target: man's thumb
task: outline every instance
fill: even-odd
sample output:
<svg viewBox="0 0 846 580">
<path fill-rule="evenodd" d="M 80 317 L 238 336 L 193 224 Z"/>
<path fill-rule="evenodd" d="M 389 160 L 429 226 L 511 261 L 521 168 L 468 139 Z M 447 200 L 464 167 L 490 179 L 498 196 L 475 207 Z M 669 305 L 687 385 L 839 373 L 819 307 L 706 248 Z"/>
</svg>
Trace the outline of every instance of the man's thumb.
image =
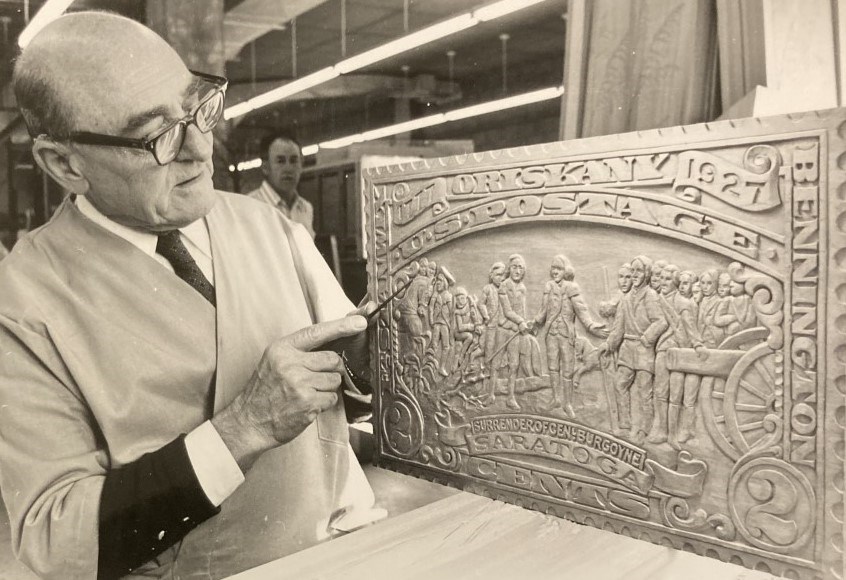
<svg viewBox="0 0 846 580">
<path fill-rule="evenodd" d="M 367 327 L 367 321 L 363 316 L 352 315 L 335 320 L 318 323 L 295 332 L 288 337 L 288 343 L 300 350 L 310 351 L 337 339 L 354 335 L 364 331 Z"/>
</svg>

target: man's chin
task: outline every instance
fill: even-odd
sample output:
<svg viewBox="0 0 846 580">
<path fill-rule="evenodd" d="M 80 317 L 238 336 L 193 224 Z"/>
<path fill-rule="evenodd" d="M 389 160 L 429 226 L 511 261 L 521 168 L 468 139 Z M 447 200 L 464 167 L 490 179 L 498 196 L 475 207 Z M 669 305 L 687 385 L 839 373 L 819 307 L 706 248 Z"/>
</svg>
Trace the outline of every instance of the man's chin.
<svg viewBox="0 0 846 580">
<path fill-rule="evenodd" d="M 176 227 L 183 227 L 205 216 L 211 211 L 217 200 L 217 195 L 209 183 L 208 187 L 175 188 L 172 194 L 170 210 L 168 213 L 170 218 L 168 221 L 174 223 L 179 222 L 180 224 Z"/>
</svg>

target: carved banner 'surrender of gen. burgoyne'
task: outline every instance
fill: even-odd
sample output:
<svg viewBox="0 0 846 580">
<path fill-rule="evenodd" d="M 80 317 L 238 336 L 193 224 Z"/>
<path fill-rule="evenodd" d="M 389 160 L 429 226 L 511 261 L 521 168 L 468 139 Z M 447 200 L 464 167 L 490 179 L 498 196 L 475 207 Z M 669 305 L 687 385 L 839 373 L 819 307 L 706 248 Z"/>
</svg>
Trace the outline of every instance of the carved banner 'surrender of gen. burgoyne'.
<svg viewBox="0 0 846 580">
<path fill-rule="evenodd" d="M 846 377 L 846 110 L 798 116 L 739 120 L 503 150 L 370 170 L 365 185 L 370 296 L 382 300 L 401 285 L 409 284 L 379 316 L 373 344 L 373 376 L 377 389 L 377 462 L 388 467 L 579 522 L 793 578 L 843 578 L 844 440 Z"/>
</svg>

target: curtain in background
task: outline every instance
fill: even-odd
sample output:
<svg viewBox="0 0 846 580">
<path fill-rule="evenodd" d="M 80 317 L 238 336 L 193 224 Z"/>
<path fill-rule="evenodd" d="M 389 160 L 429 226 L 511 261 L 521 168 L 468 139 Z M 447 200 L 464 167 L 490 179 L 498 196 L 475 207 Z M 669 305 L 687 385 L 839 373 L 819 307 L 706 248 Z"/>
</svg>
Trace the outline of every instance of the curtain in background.
<svg viewBox="0 0 846 580">
<path fill-rule="evenodd" d="M 583 108 L 580 136 L 585 137 L 709 121 L 719 115 L 718 104 L 716 11 L 713 0 L 594 0 L 591 4 L 586 49 Z"/>
</svg>

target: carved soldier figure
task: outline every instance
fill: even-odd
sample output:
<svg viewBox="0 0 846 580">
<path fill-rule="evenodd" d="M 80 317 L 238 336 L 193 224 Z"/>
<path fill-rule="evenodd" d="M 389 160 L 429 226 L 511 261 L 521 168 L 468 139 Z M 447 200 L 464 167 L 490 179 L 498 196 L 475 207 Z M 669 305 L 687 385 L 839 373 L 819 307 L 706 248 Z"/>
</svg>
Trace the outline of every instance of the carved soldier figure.
<svg viewBox="0 0 846 580">
<path fill-rule="evenodd" d="M 526 288 L 523 282 L 525 275 L 525 262 L 521 255 L 513 254 L 508 260 L 509 276 L 501 285 L 499 289 L 500 316 L 498 334 L 499 349 L 505 344 L 506 352 L 506 363 L 508 367 L 508 393 L 507 406 L 514 409 L 520 408 L 515 395 L 516 382 L 520 369 L 526 377 L 536 375 L 533 363 L 535 353 L 539 348 L 533 336 L 528 335 L 530 330 L 526 314 Z"/>
<path fill-rule="evenodd" d="M 432 322 L 430 316 L 428 305 L 430 304 L 434 291 L 435 283 L 437 272 L 437 265 L 435 261 L 428 261 L 425 257 L 421 262 L 421 275 L 427 283 L 422 293 L 423 305 L 422 312 L 420 313 L 423 323 L 424 331 L 431 336 L 432 330 Z"/>
<path fill-rule="evenodd" d="M 697 320 L 698 318 L 699 306 L 702 300 L 703 296 L 698 276 L 694 275 L 697 279 L 691 285 L 691 296 L 697 307 Z"/>
<path fill-rule="evenodd" d="M 576 417 L 572 404 L 573 377 L 575 366 L 575 344 L 577 336 L 575 322 L 577 317 L 590 333 L 605 338 L 608 334 L 602 330 L 604 325 L 592 320 L 578 284 L 574 281 L 575 271 L 568 259 L 563 255 L 557 255 L 553 259 L 550 269 L 551 280 L 546 282 L 541 308 L 534 321 L 535 326 L 546 325 L 546 346 L 547 360 L 553 394 L 552 408 L 563 407 L 569 417 Z"/>
<path fill-rule="evenodd" d="M 698 308 L 698 303 L 694 297 L 694 286 L 698 284 L 698 277 L 696 273 L 690 270 L 680 271 L 678 278 L 678 292 L 685 298 L 691 299 L 694 309 L 694 320 L 696 319 Z"/>
<path fill-rule="evenodd" d="M 701 274 L 699 281 L 702 294 L 702 298 L 699 306 L 697 320 L 697 327 L 704 343 L 709 348 L 715 348 L 722 342 L 723 336 L 722 329 L 714 325 L 714 317 L 720 302 L 720 298 L 716 293 L 719 274 L 716 269 L 709 269 Z"/>
<path fill-rule="evenodd" d="M 445 359 L 451 345 L 451 328 L 453 320 L 454 299 L 448 288 L 455 284 L 455 279 L 445 267 L 441 266 L 435 277 L 434 292 L 429 302 L 429 317 L 432 327 L 432 336 L 430 347 L 440 368 L 440 371 L 445 377 L 448 373 Z"/>
<path fill-rule="evenodd" d="M 649 284 L 652 289 L 659 295 L 661 292 L 661 284 L 662 278 L 661 276 L 663 268 L 667 266 L 669 261 L 661 259 L 654 261 Z"/>
<path fill-rule="evenodd" d="M 713 317 L 713 326 L 718 329 L 721 335 L 720 342 L 732 334 L 740 326 L 736 315 L 731 306 L 732 299 L 730 289 L 732 280 L 731 275 L 727 272 L 721 272 L 718 277 L 717 282 L 717 294 L 719 298 Z"/>
<path fill-rule="evenodd" d="M 751 298 L 746 292 L 743 284 L 734 280 L 729 281 L 729 296 L 720 302 L 715 318 L 715 323 L 719 326 L 724 327 L 726 331 L 726 336 L 731 336 L 743 330 L 754 327 L 757 322 L 757 315 Z"/>
<path fill-rule="evenodd" d="M 482 331 L 482 321 L 475 304 L 464 287 L 457 287 L 454 294 L 454 315 L 453 334 L 456 346 L 456 353 L 453 365 L 459 367 L 467 356 L 466 367 L 468 369 L 474 360 L 483 354 L 479 342 L 479 337 Z"/>
<path fill-rule="evenodd" d="M 400 329 L 408 335 L 412 348 L 412 352 L 422 355 L 425 348 L 425 333 L 421 314 L 427 310 L 427 303 L 423 301 L 429 286 L 429 280 L 424 274 L 419 263 L 413 262 L 408 268 L 407 273 L 411 281 L 398 305 L 395 313 Z"/>
<path fill-rule="evenodd" d="M 631 265 L 625 262 L 618 270 L 617 282 L 619 291 L 608 300 L 601 302 L 598 309 L 601 316 L 612 321 L 615 316 L 618 304 L 622 297 L 630 291 L 632 283 L 631 276 Z"/>
<path fill-rule="evenodd" d="M 694 304 L 691 299 L 682 295 L 678 288 L 681 275 L 677 266 L 670 264 L 663 269 L 661 277 L 662 284 L 658 302 L 669 324 L 667 330 L 661 335 L 656 346 L 654 389 L 654 418 L 648 441 L 652 443 L 662 443 L 670 439 L 671 445 L 678 447 L 677 438 L 679 414 L 679 406 L 681 402 L 686 381 L 690 382 L 692 389 L 694 381 L 698 385 L 699 377 L 692 374 L 687 377 L 682 373 L 670 373 L 668 366 L 667 351 L 671 348 L 694 348 L 700 351 L 704 346 L 696 328 L 694 313 Z"/>
<path fill-rule="evenodd" d="M 482 298 L 479 308 L 484 324 L 484 330 L 482 340 L 485 364 L 487 369 L 485 381 L 486 401 L 494 400 L 497 374 L 501 361 L 501 356 L 494 356 L 498 348 L 497 333 L 500 312 L 499 295 L 499 290 L 506 272 L 506 265 L 501 262 L 496 262 L 490 267 L 489 283 L 483 287 Z"/>
<path fill-rule="evenodd" d="M 654 371 L 655 343 L 669 325 L 660 308 L 657 295 L 649 284 L 652 262 L 648 257 L 638 256 L 631 262 L 632 272 L 632 290 L 620 300 L 613 327 L 607 341 L 600 346 L 600 352 L 617 352 L 617 369 L 616 388 L 619 411 L 619 430 L 630 428 L 629 438 L 638 445 L 646 438 L 647 420 L 652 417 L 652 382 Z"/>
<path fill-rule="evenodd" d="M 615 353 L 605 352 L 598 356 L 600 366 L 602 370 L 603 384 L 606 395 L 612 430 L 619 429 L 618 407 L 615 390 L 617 366 Z M 619 305 L 620 300 L 631 290 L 632 282 L 631 263 L 623 263 L 618 270 L 617 282 L 619 292 L 609 300 L 601 302 L 598 309 L 600 316 L 604 318 L 609 326 L 613 324 Z"/>
</svg>

